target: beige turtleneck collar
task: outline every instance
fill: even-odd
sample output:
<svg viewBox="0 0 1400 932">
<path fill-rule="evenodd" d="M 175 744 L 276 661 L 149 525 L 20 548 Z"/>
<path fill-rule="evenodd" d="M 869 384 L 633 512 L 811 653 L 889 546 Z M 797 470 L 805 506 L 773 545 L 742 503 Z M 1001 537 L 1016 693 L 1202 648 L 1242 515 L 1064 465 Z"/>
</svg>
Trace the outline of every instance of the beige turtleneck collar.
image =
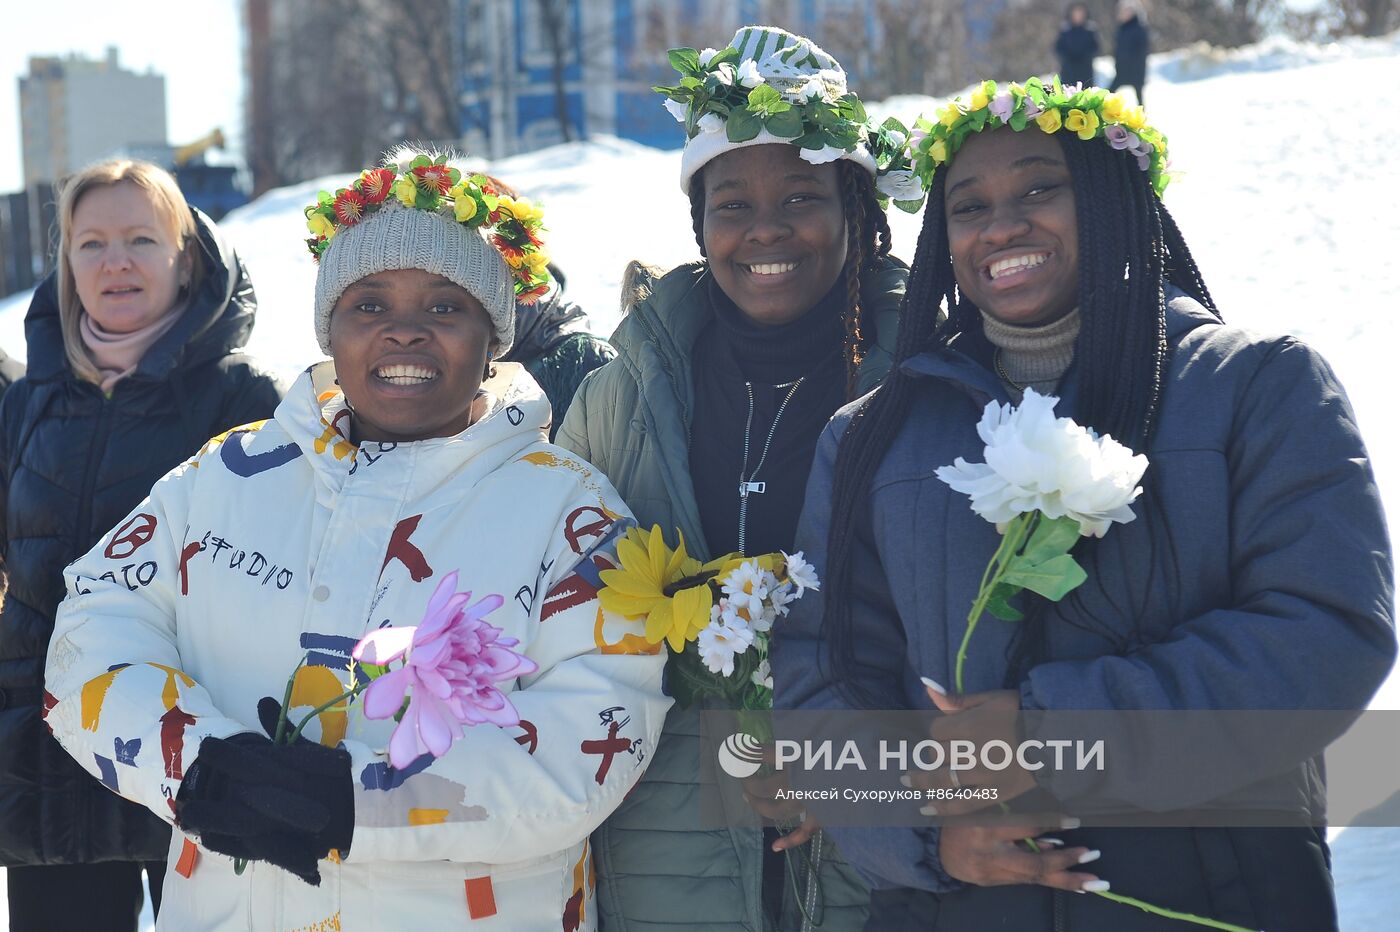
<svg viewBox="0 0 1400 932">
<path fill-rule="evenodd" d="M 996 358 L 999 362 L 998 375 L 1009 390 L 1015 400 L 1019 401 L 1024 388 L 1030 387 L 1043 394 L 1054 393 L 1060 379 L 1071 364 L 1081 319 L 1076 309 L 1059 319 L 1044 325 L 1024 327 L 1003 323 L 982 312 L 984 335 L 996 349 Z"/>
</svg>

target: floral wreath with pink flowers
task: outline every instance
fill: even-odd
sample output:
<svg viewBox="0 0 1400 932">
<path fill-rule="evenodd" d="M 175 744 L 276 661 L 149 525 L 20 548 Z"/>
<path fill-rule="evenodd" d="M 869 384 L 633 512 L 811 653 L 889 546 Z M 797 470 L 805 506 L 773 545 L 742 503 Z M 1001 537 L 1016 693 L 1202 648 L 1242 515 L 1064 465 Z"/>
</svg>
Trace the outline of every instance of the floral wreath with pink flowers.
<svg viewBox="0 0 1400 932">
<path fill-rule="evenodd" d="M 541 235 L 544 228 L 542 210 L 526 198 L 515 198 L 499 190 L 486 175 L 476 174 L 464 177 L 458 169 L 421 153 L 401 168 L 390 166 L 367 169 L 349 186 L 335 192 L 319 191 L 316 202 L 304 210 L 311 236 L 306 241 L 311 254 L 318 261 L 335 236 L 383 208 L 391 196 L 404 207 L 449 215 L 466 228 L 486 232 L 486 241 L 501 253 L 512 273 L 516 301 L 530 305 L 548 292 L 551 281 Z"/>
<path fill-rule="evenodd" d="M 1009 125 L 1017 133 L 1033 125 L 1047 134 L 1070 131 L 1083 140 L 1102 138 L 1115 150 L 1125 151 L 1137 159 L 1138 167 L 1148 174 L 1152 187 L 1160 198 L 1171 180 L 1165 134 L 1147 124 L 1142 106 L 1129 106 L 1125 98 L 1098 87 L 1063 86 L 1057 76 L 1048 83 L 1034 76 L 1023 84 L 1012 83 L 1002 86 L 990 80 L 976 88 L 965 102 L 960 96 L 937 111 L 934 121 L 921 116 L 915 123 L 915 171 L 928 188 L 939 168 L 948 163 L 970 134 Z"/>
</svg>

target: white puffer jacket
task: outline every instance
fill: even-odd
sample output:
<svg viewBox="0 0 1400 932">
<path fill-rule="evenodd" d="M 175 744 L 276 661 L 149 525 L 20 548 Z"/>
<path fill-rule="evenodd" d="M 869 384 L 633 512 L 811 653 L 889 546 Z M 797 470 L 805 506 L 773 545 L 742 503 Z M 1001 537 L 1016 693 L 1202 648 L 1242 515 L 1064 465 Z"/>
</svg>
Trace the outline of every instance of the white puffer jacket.
<svg viewBox="0 0 1400 932">
<path fill-rule="evenodd" d="M 47 665 L 47 722 L 67 751 L 113 790 L 171 820 L 179 785 L 203 738 L 258 730 L 257 705 L 265 696 L 281 701 L 290 672 L 307 656 L 292 693 L 293 722 L 340 693 L 352 644 L 379 625 L 417 625 L 440 578 L 456 569 L 461 591 L 502 594 L 506 603 L 486 619 L 519 642 L 540 670 L 519 680 L 510 696 L 523 719 L 521 728 L 473 727 L 443 758 L 396 773 L 384 753 L 394 722 L 364 720 L 358 700 L 346 712 L 325 711 L 306 733 L 330 746 L 341 741 L 352 756 L 356 822 L 352 847 L 341 862 L 323 861 L 320 888 L 259 862 L 237 877 L 230 861 L 175 833 L 160 918 L 162 929 L 349 930 L 470 928 L 526 930 L 595 928 L 589 833 L 615 808 L 649 763 L 670 701 L 660 690 L 664 656 L 640 637 L 642 625 L 604 614 L 596 599 L 599 569 L 611 567 L 616 539 L 631 517 L 610 484 L 587 464 L 540 439 L 551 410 L 539 387 L 518 366 L 504 365 L 489 384 L 491 412 L 455 437 L 400 444 L 350 444 L 339 431 L 349 413 L 328 362 L 305 372 L 271 420 L 230 431 L 159 482 L 145 502 L 67 572 L 68 597 L 60 609 Z"/>
</svg>

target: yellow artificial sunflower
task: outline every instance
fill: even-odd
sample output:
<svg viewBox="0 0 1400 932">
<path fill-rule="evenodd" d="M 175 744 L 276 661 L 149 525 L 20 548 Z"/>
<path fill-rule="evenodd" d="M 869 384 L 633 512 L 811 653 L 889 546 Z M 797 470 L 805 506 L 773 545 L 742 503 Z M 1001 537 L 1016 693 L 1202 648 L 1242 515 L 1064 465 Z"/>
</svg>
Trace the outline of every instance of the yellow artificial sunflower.
<svg viewBox="0 0 1400 932">
<path fill-rule="evenodd" d="M 710 569 L 721 561 L 704 566 L 686 553 L 683 534 L 675 551 L 667 546 L 659 526 L 654 526 L 649 533 L 632 527 L 618 544 L 619 569 L 601 571 L 603 586 L 598 598 L 606 610 L 631 618 L 645 618 L 645 639 L 654 645 L 664 639 L 678 653 L 709 623 L 713 597 L 709 583 Z"/>
</svg>

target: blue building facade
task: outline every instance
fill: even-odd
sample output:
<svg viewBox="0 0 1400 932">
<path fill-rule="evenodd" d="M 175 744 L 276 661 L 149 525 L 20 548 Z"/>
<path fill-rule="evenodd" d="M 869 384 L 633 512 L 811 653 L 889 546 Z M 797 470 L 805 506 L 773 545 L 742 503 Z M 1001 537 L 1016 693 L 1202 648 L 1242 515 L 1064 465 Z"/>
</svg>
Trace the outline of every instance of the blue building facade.
<svg viewBox="0 0 1400 932">
<path fill-rule="evenodd" d="M 856 87 L 878 61 L 878 38 L 860 41 L 858 54 L 843 54 L 841 46 L 851 35 L 836 33 L 837 28 L 871 38 L 880 35 L 873 4 L 852 0 L 502 0 L 455 0 L 454 17 L 462 123 L 467 149 L 497 158 L 603 133 L 661 148 L 679 147 L 683 139 L 651 87 L 675 79 L 664 54 L 669 47 L 722 45 L 740 25 L 758 22 L 772 23 L 810 36 L 842 60 Z M 989 37 L 996 13 L 1006 0 L 967 2 L 969 33 Z M 556 56 L 542 7 L 547 3 L 561 9 L 564 20 L 562 54 Z"/>
</svg>

